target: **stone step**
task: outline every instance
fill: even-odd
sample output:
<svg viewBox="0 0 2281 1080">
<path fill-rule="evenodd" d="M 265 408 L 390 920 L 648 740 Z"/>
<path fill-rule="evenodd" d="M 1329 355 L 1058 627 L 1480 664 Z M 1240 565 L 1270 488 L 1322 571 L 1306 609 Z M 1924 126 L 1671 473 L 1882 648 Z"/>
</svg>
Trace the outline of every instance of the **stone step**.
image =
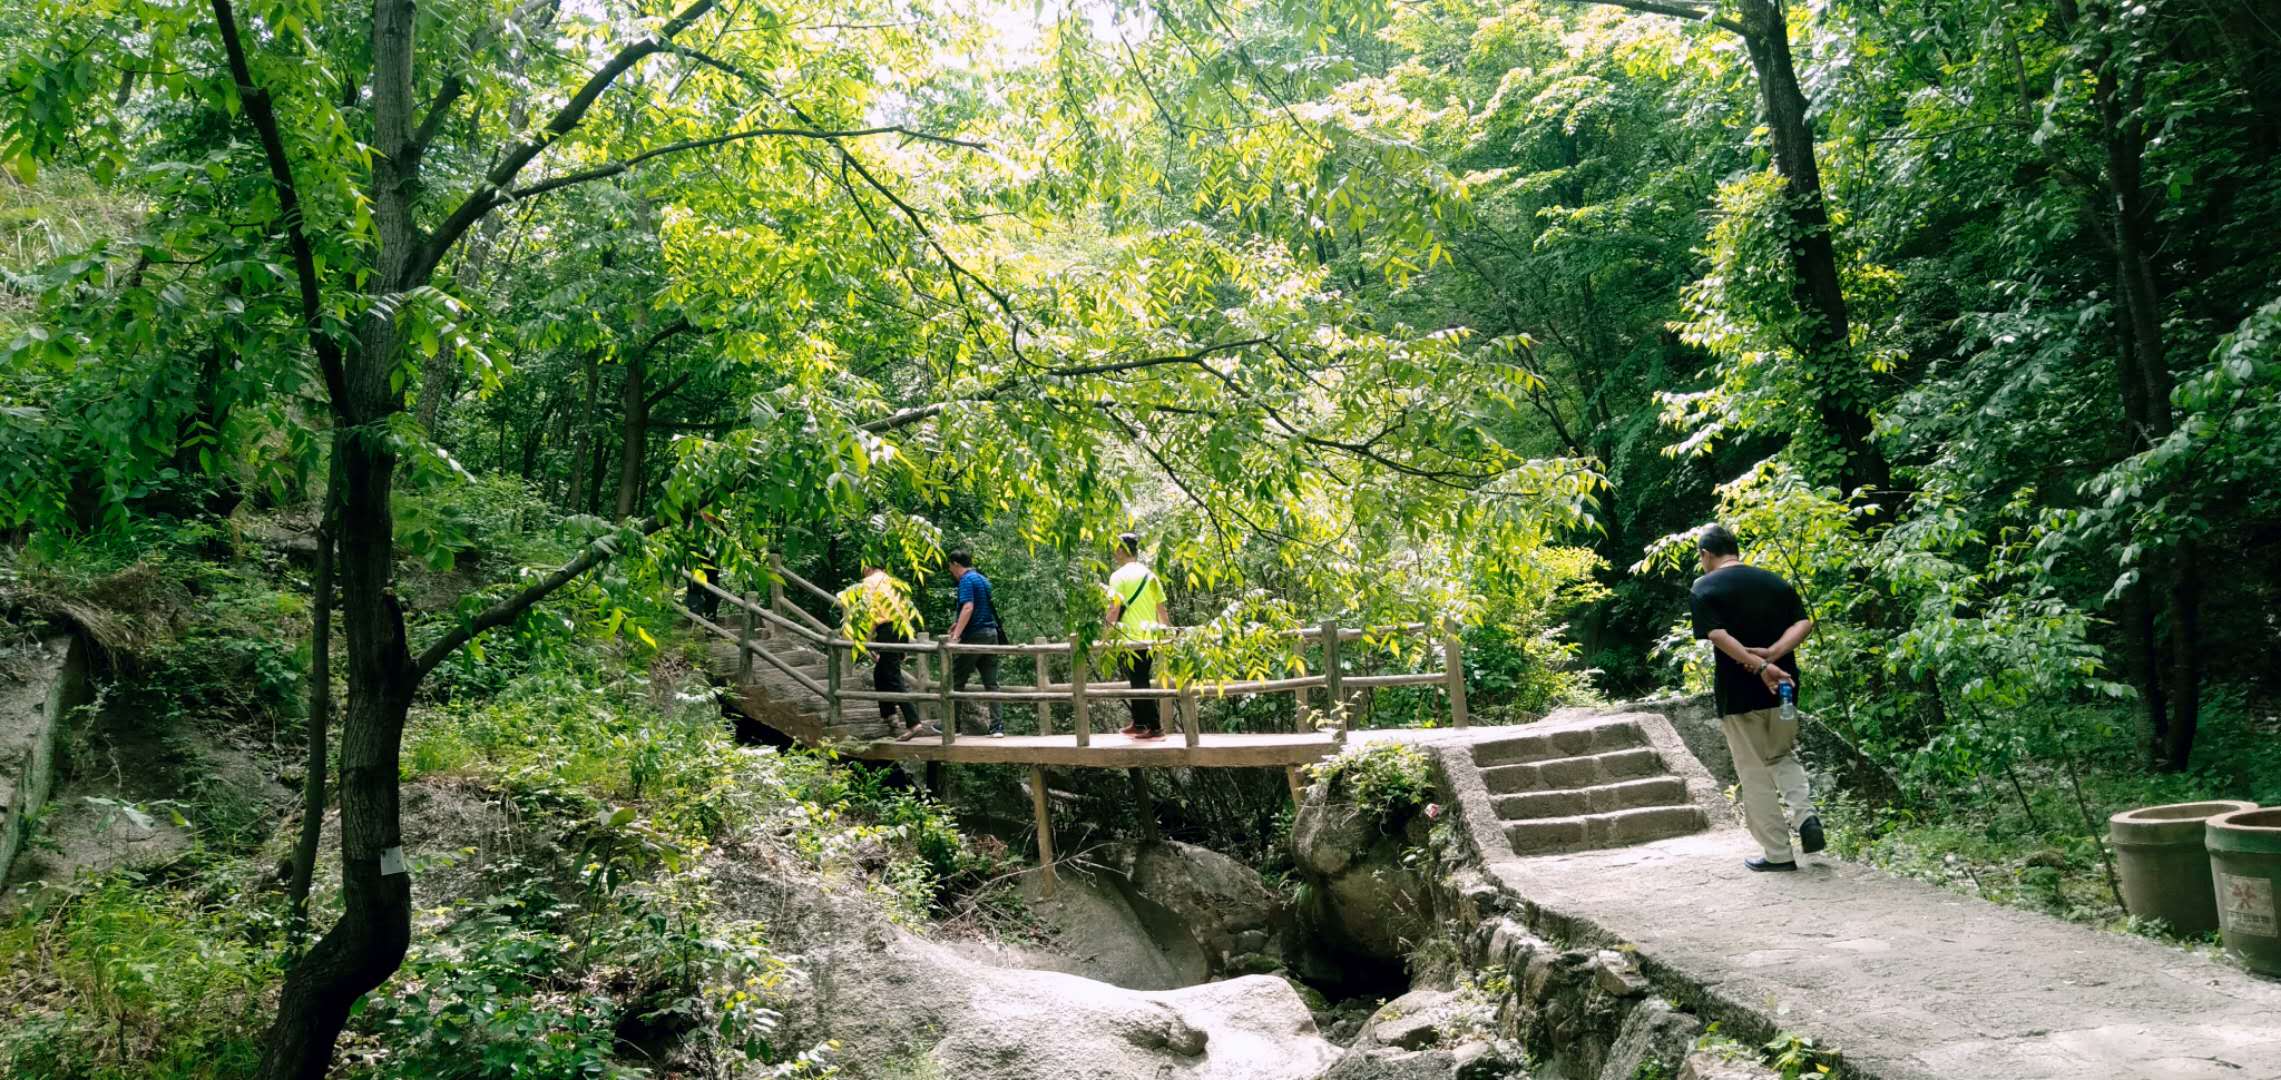
<svg viewBox="0 0 2281 1080">
<path fill-rule="evenodd" d="M 1636 723 L 1621 721 L 1584 727 L 1520 734 L 1512 737 L 1476 744 L 1473 749 L 1475 763 L 1482 768 L 1580 756 L 1647 745 L 1647 739 Z"/>
<path fill-rule="evenodd" d="M 1563 817 L 1509 822 L 1503 828 L 1517 855 L 1536 855 L 1629 845 L 1697 832 L 1707 827 L 1707 818 L 1700 807 L 1689 805 L 1648 807 Z"/>
<path fill-rule="evenodd" d="M 1611 812 L 1637 808 L 1687 805 L 1689 800 L 1686 782 L 1678 776 L 1663 775 L 1573 789 L 1538 791 L 1499 796 L 1494 800 L 1499 817 L 1507 821 L 1551 818 Z"/>
<path fill-rule="evenodd" d="M 1599 753 L 1483 768 L 1482 777 L 1489 791 L 1497 795 L 1584 788 L 1658 775 L 1665 771 L 1660 758 L 1651 747 L 1636 747 Z"/>
</svg>

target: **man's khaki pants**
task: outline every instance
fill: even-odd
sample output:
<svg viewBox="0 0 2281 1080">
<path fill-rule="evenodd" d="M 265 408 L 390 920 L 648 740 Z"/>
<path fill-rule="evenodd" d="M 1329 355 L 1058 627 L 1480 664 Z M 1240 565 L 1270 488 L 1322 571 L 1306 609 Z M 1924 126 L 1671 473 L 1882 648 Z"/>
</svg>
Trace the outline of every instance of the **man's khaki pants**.
<svg viewBox="0 0 2281 1080">
<path fill-rule="evenodd" d="M 1722 725 L 1736 769 L 1742 801 L 1748 826 L 1770 862 L 1792 862 L 1790 835 L 1792 825 L 1813 814 L 1806 773 L 1794 754 L 1798 725 L 1795 720 L 1783 721 L 1778 707 L 1722 716 Z M 1777 792 L 1789 811 L 1786 818 L 1776 800 Z"/>
</svg>

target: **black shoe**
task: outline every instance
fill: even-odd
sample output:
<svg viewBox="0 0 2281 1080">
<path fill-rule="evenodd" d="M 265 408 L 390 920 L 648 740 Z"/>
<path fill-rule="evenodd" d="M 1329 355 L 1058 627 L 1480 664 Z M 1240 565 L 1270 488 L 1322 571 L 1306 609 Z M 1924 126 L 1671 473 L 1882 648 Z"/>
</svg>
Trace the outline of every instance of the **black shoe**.
<svg viewBox="0 0 2281 1080">
<path fill-rule="evenodd" d="M 1803 853 L 1810 854 L 1821 852 L 1827 846 L 1823 827 L 1817 815 L 1811 815 L 1799 824 L 1797 831 L 1801 841 L 1800 848 Z"/>
<path fill-rule="evenodd" d="M 1753 857 L 1745 859 L 1744 863 L 1748 869 L 1757 872 L 1793 872 L 1797 870 L 1797 865 L 1795 861 L 1776 862 L 1762 858 Z"/>
</svg>

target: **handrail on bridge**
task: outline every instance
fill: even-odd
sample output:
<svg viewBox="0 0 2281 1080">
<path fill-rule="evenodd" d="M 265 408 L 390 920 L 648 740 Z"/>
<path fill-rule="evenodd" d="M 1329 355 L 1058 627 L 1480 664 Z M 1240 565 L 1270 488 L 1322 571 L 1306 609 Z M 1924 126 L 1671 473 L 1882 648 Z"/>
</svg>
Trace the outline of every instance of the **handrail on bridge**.
<svg viewBox="0 0 2281 1080">
<path fill-rule="evenodd" d="M 844 702 L 908 702 L 937 709 L 943 746 L 957 742 L 957 709 L 961 703 L 1016 703 L 1036 706 L 1040 734 L 1052 735 L 1052 704 L 1068 704 L 1076 747 L 1090 745 L 1090 703 L 1102 700 L 1157 700 L 1160 710 L 1176 710 L 1186 746 L 1200 746 L 1198 708 L 1201 697 L 1290 692 L 1298 697 L 1302 713 L 1309 692 L 1320 687 L 1334 706 L 1347 702 L 1353 692 L 1408 685 L 1441 685 L 1449 697 L 1452 725 L 1468 726 L 1462 641 L 1454 624 L 1407 623 L 1375 628 L 1343 628 L 1334 623 L 1283 631 L 1299 650 L 1319 642 L 1325 654 L 1317 674 L 1273 679 L 1236 680 L 1147 688 L 1093 682 L 1074 642 L 1041 639 L 1019 644 L 975 644 L 930 638 L 923 631 L 913 642 L 858 642 L 842 636 L 815 616 L 787 600 L 785 583 L 840 608 L 838 598 L 787 568 L 773 556 L 768 604 L 723 589 L 700 575 L 689 575 L 693 584 L 742 612 L 741 628 L 733 630 L 676 602 L 674 608 L 701 628 L 738 645 L 738 682 L 748 681 L 754 656 L 825 702 L 830 726 L 842 724 Z M 1437 630 L 1443 663 L 1442 671 L 1346 676 L 1339 661 L 1340 644 L 1372 636 Z M 920 691 L 885 692 L 843 687 L 843 675 L 856 649 L 917 655 Z M 1027 688 L 964 691 L 953 686 L 952 665 L 958 655 L 1030 656 L 1034 659 L 1035 681 Z M 826 677 L 820 682 L 770 647 L 759 631 L 763 625 L 825 655 Z M 1053 682 L 1050 667 L 1053 657 L 1069 657 L 1069 681 Z M 1334 741 L 1344 743 L 1351 729 L 1353 709 L 1342 709 Z M 928 656 L 940 675 L 930 682 Z"/>
</svg>

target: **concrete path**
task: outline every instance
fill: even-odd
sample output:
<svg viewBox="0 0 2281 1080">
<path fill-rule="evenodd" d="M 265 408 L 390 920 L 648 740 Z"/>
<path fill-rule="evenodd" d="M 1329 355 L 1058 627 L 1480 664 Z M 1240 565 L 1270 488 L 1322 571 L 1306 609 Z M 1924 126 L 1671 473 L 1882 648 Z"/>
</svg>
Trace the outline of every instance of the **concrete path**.
<svg viewBox="0 0 2281 1080">
<path fill-rule="evenodd" d="M 1778 1030 L 1811 1036 L 1861 1073 L 1883 1080 L 2043 1080 L 2049 1078 L 2176 1080 L 2281 1080 L 2281 981 L 2259 979 L 2225 963 L 2147 940 L 2094 930 L 1814 856 L 1795 874 L 1758 874 L 1741 865 L 1755 849 L 1746 832 L 1731 825 L 1633 847 L 1518 857 L 1470 804 L 1464 809 L 1492 879 L 1528 904 L 1540 927 L 1566 937 L 1631 943 L 1657 982 L 1693 985 L 1727 1006 L 1755 1012 Z M 1457 783 L 1467 804 L 1488 794 L 1476 781 Z"/>
</svg>

